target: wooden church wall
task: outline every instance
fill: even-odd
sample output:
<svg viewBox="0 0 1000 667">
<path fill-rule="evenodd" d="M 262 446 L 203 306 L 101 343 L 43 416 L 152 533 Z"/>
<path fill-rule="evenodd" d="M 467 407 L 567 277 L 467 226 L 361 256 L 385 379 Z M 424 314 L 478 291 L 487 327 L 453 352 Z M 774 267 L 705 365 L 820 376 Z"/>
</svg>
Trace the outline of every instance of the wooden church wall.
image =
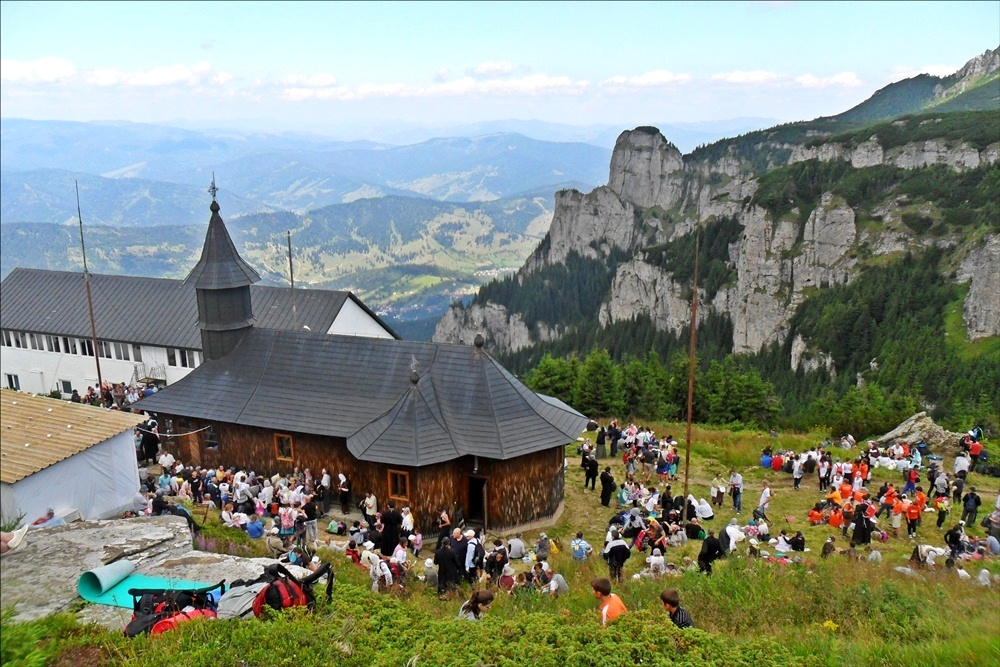
<svg viewBox="0 0 1000 667">
<path fill-rule="evenodd" d="M 344 473 L 352 482 L 352 504 L 355 508 L 369 488 L 376 494 L 380 512 L 386 508 L 389 498 L 389 470 L 404 472 L 409 475 L 409 503 L 397 502 L 397 509 L 407 503 L 424 533 L 425 542 L 433 542 L 438 507 L 467 509 L 470 505 L 469 476 L 487 478 L 488 525 L 492 529 L 507 528 L 551 516 L 562 500 L 564 490 L 563 447 L 554 448 L 503 461 L 480 458 L 468 456 L 452 461 L 423 467 L 397 466 L 358 460 L 349 452 L 344 438 L 285 432 L 293 438 L 292 460 L 278 459 L 274 439 L 276 431 L 232 424 L 214 423 L 213 428 L 218 445 L 218 450 L 206 449 L 206 431 L 176 438 L 181 460 L 187 463 L 198 460 L 205 466 L 242 467 L 268 476 L 278 473 L 287 474 L 308 468 L 317 480 L 325 466 L 336 483 L 337 473 Z M 210 423 L 186 420 L 189 431 L 197 431 Z M 334 518 L 339 516 L 338 498 L 335 493 L 332 503 Z"/>
</svg>

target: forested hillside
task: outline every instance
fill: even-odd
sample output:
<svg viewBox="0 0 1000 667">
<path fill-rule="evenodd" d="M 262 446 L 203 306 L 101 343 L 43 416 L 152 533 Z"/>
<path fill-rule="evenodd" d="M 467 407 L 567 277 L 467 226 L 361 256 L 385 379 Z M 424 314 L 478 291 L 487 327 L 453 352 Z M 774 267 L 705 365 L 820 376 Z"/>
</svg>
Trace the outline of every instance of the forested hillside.
<svg viewBox="0 0 1000 667">
<path fill-rule="evenodd" d="M 587 195 L 560 194 L 552 228 L 519 273 L 483 286 L 469 306 L 454 306 L 436 330 L 437 340 L 485 329 L 495 355 L 538 390 L 556 395 L 590 415 L 628 414 L 645 418 L 681 418 L 686 399 L 686 363 L 696 240 L 699 247 L 696 421 L 828 429 L 866 434 L 884 431 L 917 409 L 930 409 L 936 418 L 963 430 L 976 422 L 1000 430 L 1000 116 L 990 99 L 972 111 L 941 111 L 895 118 L 882 90 L 857 113 L 778 127 L 705 146 L 685 156 L 643 127 L 623 134 L 613 156 L 610 184 Z M 975 71 L 961 98 L 997 83 L 991 60 Z M 920 77 L 892 90 L 914 90 L 928 83 Z"/>
</svg>

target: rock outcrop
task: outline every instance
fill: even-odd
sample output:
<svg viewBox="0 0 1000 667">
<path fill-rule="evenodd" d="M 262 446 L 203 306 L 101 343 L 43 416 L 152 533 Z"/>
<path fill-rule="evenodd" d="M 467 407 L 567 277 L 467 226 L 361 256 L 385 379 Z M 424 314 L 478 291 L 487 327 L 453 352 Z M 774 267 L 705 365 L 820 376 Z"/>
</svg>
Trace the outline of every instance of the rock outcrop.
<svg viewBox="0 0 1000 667">
<path fill-rule="evenodd" d="M 162 517 L 76 522 L 57 528 L 29 530 L 25 538 L 25 545 L 14 554 L 5 555 L 0 573 L 0 600 L 5 610 L 16 606 L 17 620 L 29 620 L 72 609 L 80 600 L 77 590 L 77 578 L 84 572 L 108 563 L 113 557 L 124 557 L 136 564 L 136 573 L 160 577 L 212 583 L 257 578 L 273 560 L 261 558 L 245 558 L 193 550 L 191 535 L 184 518 L 167 516 Z M 131 610 L 101 605 L 89 605 L 80 614 L 86 620 L 121 630 L 131 617 Z M 308 572 L 291 565 L 290 571 L 298 577 Z"/>
<path fill-rule="evenodd" d="M 602 327 L 618 321 L 627 321 L 642 315 L 648 315 L 658 330 L 678 333 L 690 322 L 691 303 L 683 294 L 684 288 L 673 281 L 668 273 L 639 259 L 635 259 L 619 267 L 613 282 L 611 299 L 600 308 L 599 321 Z M 699 322 L 703 320 L 708 308 L 699 311 Z"/>
<path fill-rule="evenodd" d="M 1000 156 L 1000 144 L 990 144 L 981 151 L 965 143 L 954 144 L 940 140 L 931 140 L 906 144 L 886 150 L 879 144 L 877 136 L 873 136 L 852 149 L 837 143 L 827 143 L 812 147 L 798 146 L 791 153 L 788 163 L 792 164 L 813 159 L 823 162 L 838 161 L 850 162 L 854 168 L 890 165 L 905 169 L 914 169 L 936 165 L 946 165 L 959 172 L 974 169 L 982 164 L 994 164 Z"/>
<path fill-rule="evenodd" d="M 957 444 L 962 434 L 949 431 L 937 425 L 926 412 L 920 412 L 907 419 L 894 429 L 888 433 L 875 440 L 876 444 L 883 446 L 900 440 L 913 444 L 924 442 L 933 448 L 939 448 L 944 446 Z"/>
<path fill-rule="evenodd" d="M 503 305 L 488 303 L 484 305 L 475 305 L 467 309 L 453 307 L 448 310 L 437 325 L 434 337 L 435 342 L 471 344 L 477 334 L 484 335 L 488 349 L 497 349 L 509 351 L 518 351 L 534 342 L 526 325 L 518 313 L 510 314 Z"/>
<path fill-rule="evenodd" d="M 658 206 L 669 210 L 680 201 L 683 190 L 683 179 L 677 176 L 685 169 L 681 153 L 656 128 L 639 128 L 621 134 L 616 142 L 611 161 L 608 188 L 624 201 L 631 203 L 639 209 L 644 209 Z"/>
<path fill-rule="evenodd" d="M 635 206 L 623 200 L 608 187 L 599 187 L 587 195 L 573 189 L 556 193 L 553 221 L 549 229 L 547 250 L 536 251 L 526 262 L 525 271 L 530 272 L 544 265 L 565 263 L 567 257 L 572 250 L 584 257 L 600 257 L 599 247 L 606 254 L 609 248 L 626 249 L 634 247 L 637 242 L 639 234 L 635 218 Z"/>
<path fill-rule="evenodd" d="M 970 282 L 969 292 L 964 302 L 963 313 L 969 338 L 973 340 L 980 338 L 1000 335 L 1000 235 L 995 234 L 987 237 L 983 244 L 969 251 L 959 268 L 957 279 L 961 282 Z"/>
</svg>

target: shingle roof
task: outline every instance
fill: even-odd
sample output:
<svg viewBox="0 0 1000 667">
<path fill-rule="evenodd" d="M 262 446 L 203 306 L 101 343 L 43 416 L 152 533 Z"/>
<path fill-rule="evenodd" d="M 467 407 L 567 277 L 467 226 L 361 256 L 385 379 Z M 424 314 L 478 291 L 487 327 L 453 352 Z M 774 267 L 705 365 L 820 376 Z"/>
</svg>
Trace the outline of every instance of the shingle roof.
<svg viewBox="0 0 1000 667">
<path fill-rule="evenodd" d="M 139 415 L 76 404 L 4 390 L 0 390 L 0 482 L 12 484 L 69 457 L 130 429 L 145 418 Z"/>
<path fill-rule="evenodd" d="M 361 460 L 413 466 L 444 462 L 469 454 L 503 460 L 561 445 L 577 438 L 588 420 L 565 404 L 535 395 L 479 347 L 254 329 L 227 358 L 207 362 L 180 381 L 142 401 L 141 409 L 175 415 L 263 428 L 346 438 L 348 449 Z M 419 382 L 410 381 L 414 369 Z"/>
<path fill-rule="evenodd" d="M 195 286 L 179 280 L 91 274 L 91 286 L 98 339 L 192 349 L 201 349 Z M 0 327 L 18 331 L 89 338 L 91 334 L 81 273 L 17 268 L 0 283 Z M 299 327 L 307 326 L 314 332 L 327 332 L 348 298 L 362 305 L 351 293 L 331 290 L 295 289 L 296 319 Z M 251 285 L 251 300 L 257 326 L 263 328 L 292 329 L 290 289 Z"/>
<path fill-rule="evenodd" d="M 260 281 L 260 275 L 241 258 L 231 238 L 219 213 L 220 208 L 217 202 L 213 201 L 210 206 L 211 216 L 201 257 L 184 281 L 199 289 L 226 289 L 247 286 Z"/>
</svg>

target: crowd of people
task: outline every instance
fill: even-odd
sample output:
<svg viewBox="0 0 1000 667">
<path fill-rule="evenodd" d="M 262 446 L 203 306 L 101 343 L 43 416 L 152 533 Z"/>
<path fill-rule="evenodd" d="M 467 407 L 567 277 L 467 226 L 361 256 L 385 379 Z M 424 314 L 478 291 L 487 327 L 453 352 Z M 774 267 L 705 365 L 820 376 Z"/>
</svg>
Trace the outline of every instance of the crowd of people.
<svg viewBox="0 0 1000 667">
<path fill-rule="evenodd" d="M 94 386 L 88 386 L 82 397 L 77 389 L 73 389 L 70 398 L 70 402 L 102 407 L 113 410 L 131 410 L 132 406 L 143 398 L 153 394 L 158 390 L 154 384 L 125 383 L 115 383 L 103 381 L 99 388 Z"/>
<path fill-rule="evenodd" d="M 183 515 L 198 530 L 181 500 L 214 506 L 223 525 L 261 540 L 272 557 L 313 569 L 319 566 L 318 549 L 331 549 L 368 573 L 373 591 L 386 592 L 425 585 L 444 600 L 471 589 L 458 617 L 470 620 L 481 619 L 497 596 L 543 595 L 557 598 L 570 592 L 569 573 L 557 572 L 551 558 L 565 549 L 573 566 L 599 557 L 608 573 L 590 584 L 605 623 L 627 610 L 610 588 L 623 582 L 626 565 L 634 555 L 641 559 L 631 578 L 639 580 L 671 579 L 689 571 L 712 575 L 713 563 L 737 552 L 772 563 L 801 562 L 809 550 L 804 533 L 787 525 L 777 528 L 768 513 L 776 491 L 764 480 L 751 515 L 742 522 L 744 481 L 739 470 L 718 471 L 708 486 L 708 499 L 673 492 L 679 457 L 673 437 L 657 438 L 651 430 L 631 425 L 621 430 L 616 423 L 598 432 L 596 447 L 583 440 L 579 450 L 587 491 L 601 482 L 601 505 L 613 509 L 601 544 L 590 545 L 581 531 L 566 545 L 543 532 L 529 543 L 520 532 L 505 541 L 468 526 L 448 509 L 438 508 L 435 524 L 439 535 L 422 561 L 423 536 L 410 509 L 390 502 L 382 509 L 374 493 L 367 491 L 355 506 L 351 497 L 351 483 L 343 473 L 334 476 L 324 469 L 316 477 L 307 469 L 267 476 L 246 470 L 187 466 L 160 448 L 154 420 L 137 427 L 138 448 L 155 456 L 161 474 L 140 468 L 143 490 L 137 495 L 135 513 Z M 915 547 L 908 571 L 943 563 L 963 578 L 971 578 L 964 568 L 969 562 L 1000 554 L 1000 504 L 982 523 L 987 535 L 978 539 L 964 530 L 977 519 L 982 499 L 965 481 L 982 447 L 973 440 L 948 472 L 926 450 L 901 442 L 880 448 L 872 443 L 863 451 L 821 445 L 802 452 L 762 450 L 760 464 L 775 473 L 792 475 L 791 492 L 805 491 L 813 474 L 820 497 L 807 514 L 807 523 L 839 530 L 822 544 L 821 559 L 835 554 L 881 563 L 881 553 L 873 546 L 892 537 L 903 538 L 902 521 Z M 316 520 L 338 499 L 344 515 L 357 506 L 363 518 L 346 524 L 332 519 L 322 542 Z M 674 589 L 665 589 L 660 602 L 678 627 L 693 626 Z M 609 447 L 625 474 L 619 483 L 610 464 L 598 475 L 597 455 Z M 922 521 L 924 512 L 935 512 L 939 543 L 918 539 L 930 530 Z M 670 558 L 669 553 L 692 542 L 700 543 L 696 557 Z M 950 528 L 945 526 L 953 503 L 962 507 L 962 519 Z M 715 526 L 717 514 L 730 512 L 736 516 Z M 838 549 L 837 536 L 846 544 Z"/>
</svg>

